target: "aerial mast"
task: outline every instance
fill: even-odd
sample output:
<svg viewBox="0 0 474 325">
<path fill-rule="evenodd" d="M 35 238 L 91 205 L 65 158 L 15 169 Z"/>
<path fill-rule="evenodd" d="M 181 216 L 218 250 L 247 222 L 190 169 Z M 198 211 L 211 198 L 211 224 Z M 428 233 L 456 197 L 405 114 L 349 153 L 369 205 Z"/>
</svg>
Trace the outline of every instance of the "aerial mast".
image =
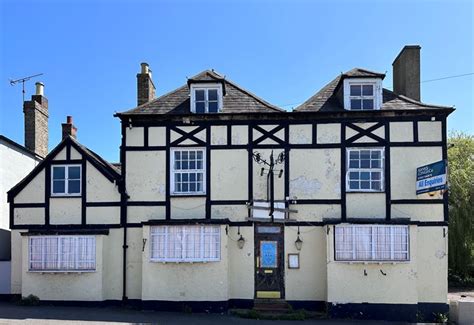
<svg viewBox="0 0 474 325">
<path fill-rule="evenodd" d="M 21 78 L 14 80 L 10 79 L 9 81 L 11 86 L 13 86 L 19 83 L 22 83 L 22 89 L 23 103 L 25 100 L 25 82 L 28 81 L 33 78 L 36 77 L 43 75 L 43 73 L 39 73 L 41 74 L 32 75 L 27 77 Z"/>
</svg>

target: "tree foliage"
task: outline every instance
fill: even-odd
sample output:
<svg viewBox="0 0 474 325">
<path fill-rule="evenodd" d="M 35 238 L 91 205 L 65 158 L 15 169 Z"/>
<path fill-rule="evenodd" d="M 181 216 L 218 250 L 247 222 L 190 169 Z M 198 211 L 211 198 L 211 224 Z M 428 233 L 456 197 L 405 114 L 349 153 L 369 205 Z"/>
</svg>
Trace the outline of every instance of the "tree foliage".
<svg viewBox="0 0 474 325">
<path fill-rule="evenodd" d="M 448 145 L 449 199 L 449 267 L 451 272 L 464 278 L 470 278 L 474 277 L 474 136 L 458 132 L 452 132 L 449 136 Z"/>
</svg>

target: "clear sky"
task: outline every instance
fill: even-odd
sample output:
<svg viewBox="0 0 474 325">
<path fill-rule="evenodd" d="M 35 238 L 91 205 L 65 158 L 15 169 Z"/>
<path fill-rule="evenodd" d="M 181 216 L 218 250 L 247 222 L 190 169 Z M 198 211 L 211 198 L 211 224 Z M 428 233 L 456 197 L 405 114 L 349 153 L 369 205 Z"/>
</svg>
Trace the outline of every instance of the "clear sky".
<svg viewBox="0 0 474 325">
<path fill-rule="evenodd" d="M 473 53 L 473 6 L 471 1 L 222 1 L 119 1 L 0 0 L 0 133 L 23 145 L 23 122 L 21 85 L 11 86 L 8 80 L 44 72 L 40 78 L 27 83 L 27 99 L 34 91 L 34 81 L 43 81 L 49 102 L 50 150 L 61 140 L 61 123 L 71 114 L 78 129 L 78 140 L 110 161 L 119 161 L 120 130 L 119 120 L 113 117 L 114 112 L 133 108 L 136 103 L 136 77 L 140 62 L 147 61 L 150 65 L 159 96 L 184 84 L 187 78 L 211 67 L 228 78 L 272 103 L 290 110 L 305 100 L 340 73 L 356 66 L 387 73 L 384 88 L 392 88 L 392 61 L 405 44 L 421 44 L 422 81 L 474 72 Z M 422 98 L 423 102 L 457 106 L 457 110 L 449 119 L 448 128 L 474 133 L 473 92 L 474 79 L 472 75 L 422 83 Z"/>
</svg>

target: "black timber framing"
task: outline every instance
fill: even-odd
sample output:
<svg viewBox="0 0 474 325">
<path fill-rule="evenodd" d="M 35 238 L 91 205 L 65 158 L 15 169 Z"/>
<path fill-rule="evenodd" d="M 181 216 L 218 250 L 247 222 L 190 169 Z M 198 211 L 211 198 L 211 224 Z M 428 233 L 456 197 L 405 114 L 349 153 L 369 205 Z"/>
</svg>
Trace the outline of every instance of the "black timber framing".
<svg viewBox="0 0 474 325">
<path fill-rule="evenodd" d="M 384 176 L 385 182 L 384 186 L 385 194 L 385 208 L 386 220 L 391 220 L 391 163 L 390 140 L 390 123 L 385 121 L 384 126 L 385 137 L 384 158 L 385 165 L 384 168 Z"/>
<path fill-rule="evenodd" d="M 281 225 L 289 226 L 312 227 L 321 227 L 331 225 L 343 224 L 349 222 L 352 224 L 376 224 L 409 225 L 416 225 L 420 227 L 447 227 L 449 222 L 443 221 L 419 221 L 402 218 L 393 218 L 388 221 L 385 218 L 373 219 L 348 218 L 345 222 L 339 219 L 318 221 L 307 221 L 303 220 L 297 221 L 289 221 L 281 222 Z M 137 223 L 127 223 L 126 228 L 140 228 L 146 225 L 161 225 L 184 224 L 224 224 L 233 227 L 252 227 L 256 224 L 266 224 L 271 221 L 230 221 L 227 219 L 173 219 L 169 220 L 163 219 L 153 220 Z M 15 230 L 74 230 L 97 229 L 121 229 L 125 227 L 119 223 L 112 224 L 89 224 L 85 225 L 77 224 L 70 225 L 70 224 L 47 225 L 29 224 L 16 225 L 10 229 Z"/>
<path fill-rule="evenodd" d="M 442 120 L 442 157 L 447 163 L 448 157 L 448 153 L 447 132 L 447 118 L 445 115 Z M 443 194 L 444 208 L 444 220 L 445 222 L 449 222 L 449 201 L 448 190 L 445 190 Z"/>
<path fill-rule="evenodd" d="M 385 193 L 386 207 L 385 216 L 388 221 L 391 217 L 391 212 L 390 147 L 421 147 L 442 146 L 444 141 L 418 142 L 411 141 L 391 143 L 389 122 L 396 121 L 409 121 L 413 123 L 420 121 L 429 121 L 433 120 L 432 116 L 387 116 L 383 118 L 373 117 L 369 118 L 348 118 L 340 120 L 325 120 L 319 119 L 315 121 L 286 121 L 270 119 L 261 121 L 249 120 L 228 120 L 174 121 L 164 120 L 157 123 L 156 119 L 148 123 L 142 122 L 145 127 L 153 125 L 166 127 L 167 132 L 178 130 L 182 137 L 172 142 L 168 141 L 165 146 L 153 147 L 124 147 L 124 151 L 155 150 L 164 150 L 169 151 L 170 146 L 186 147 L 181 143 L 188 138 L 197 144 L 186 146 L 205 146 L 207 155 L 206 165 L 210 163 L 211 151 L 215 149 L 247 149 L 249 157 L 248 170 L 248 201 L 239 200 L 240 202 L 229 200 L 210 200 L 210 180 L 206 179 L 206 217 L 210 218 L 211 205 L 238 204 L 246 204 L 253 199 L 253 159 L 252 154 L 254 149 L 283 149 L 286 154 L 284 187 L 285 185 L 285 197 L 289 197 L 289 153 L 291 149 L 313 149 L 324 148 L 341 149 L 341 199 L 327 200 L 296 200 L 296 204 L 341 204 L 341 219 L 346 220 L 346 184 L 345 179 L 346 163 L 346 148 L 350 146 L 365 147 L 383 146 L 385 150 Z M 341 126 L 341 142 L 333 144 L 317 144 L 317 124 L 340 122 Z M 289 139 L 289 124 L 309 124 L 312 128 L 312 141 L 308 144 L 290 144 Z M 243 125 L 248 127 L 248 143 L 244 145 L 234 145 L 231 139 L 233 125 Z M 226 125 L 227 140 L 226 144 L 212 145 L 210 140 L 211 126 Z M 206 141 L 202 143 L 198 142 L 193 135 L 206 129 Z M 346 126 L 359 133 L 346 140 Z M 357 143 L 356 141 L 365 136 L 372 138 L 374 142 Z M 384 138 L 371 133 L 384 126 Z M 376 123 L 366 129 L 362 128 L 352 123 Z M 442 120 L 446 117 L 438 112 L 429 112 L 434 115 L 436 120 Z M 195 129 L 187 133 L 178 127 L 194 126 Z M 285 131 L 285 139 L 278 138 L 274 135 L 281 130 Z M 274 140 L 276 144 L 260 144 L 267 139 Z M 262 134 L 257 139 L 253 138 L 254 129 Z M 171 210 L 167 207 L 166 217 L 171 220 Z M 268 130 L 264 129 L 261 125 L 273 125 L 272 129 Z M 170 194 L 167 194 L 167 199 L 164 204 L 169 205 Z M 393 204 L 405 204 L 398 200 Z M 207 171 L 205 178 L 211 177 Z M 133 125 L 140 125 L 140 121 L 137 122 Z M 169 166 L 169 156 L 166 162 Z M 167 191 L 169 191 L 169 185 L 167 185 Z M 167 184 L 171 181 L 167 179 Z M 168 172 L 166 178 L 169 178 Z"/>
<path fill-rule="evenodd" d="M 182 136 L 170 143 L 170 146 L 177 146 L 179 145 L 186 140 L 190 140 L 195 142 L 195 144 L 189 146 L 199 145 L 200 146 L 206 146 L 206 143 L 210 143 L 210 141 L 208 142 L 207 139 L 207 135 L 209 132 L 208 128 L 211 126 L 209 124 L 205 125 L 199 126 L 193 130 L 189 132 L 187 132 L 181 129 L 177 126 L 171 126 L 170 124 L 169 128 L 173 131 L 180 134 Z M 205 142 L 195 137 L 195 135 L 204 130 L 206 130 L 206 141 Z"/>
<path fill-rule="evenodd" d="M 340 183 L 341 189 L 341 219 L 344 223 L 346 220 L 346 215 L 347 217 L 346 208 L 347 197 L 346 186 L 346 172 L 347 168 L 346 155 L 346 144 L 347 146 L 346 137 L 346 122 L 342 122 L 340 126 L 340 142 L 341 140 L 340 149 L 340 159 L 341 157 L 340 166 L 341 170 L 340 171 L 340 175 L 341 179 Z"/>
<path fill-rule="evenodd" d="M 81 214 L 81 224 L 84 225 L 87 223 L 87 219 L 86 221 L 87 216 L 86 212 L 87 210 L 86 206 L 87 198 L 87 165 L 85 156 L 83 154 L 81 161 Z"/>
<path fill-rule="evenodd" d="M 207 125 L 205 129 L 206 131 L 206 157 L 205 161 L 206 165 L 206 180 L 205 178 L 206 186 L 206 191 L 205 212 L 205 216 L 207 219 L 211 219 L 211 157 L 211 151 L 210 147 L 211 139 L 211 126 Z M 170 169 L 165 172 L 170 173 Z"/>
</svg>

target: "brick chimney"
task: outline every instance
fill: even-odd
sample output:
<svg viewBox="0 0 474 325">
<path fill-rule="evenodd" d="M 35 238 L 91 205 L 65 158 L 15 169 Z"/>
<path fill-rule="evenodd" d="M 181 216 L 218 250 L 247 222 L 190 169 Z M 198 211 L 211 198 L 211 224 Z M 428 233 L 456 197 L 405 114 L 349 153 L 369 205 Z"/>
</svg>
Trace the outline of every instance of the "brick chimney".
<svg viewBox="0 0 474 325">
<path fill-rule="evenodd" d="M 393 67 L 393 89 L 396 94 L 403 95 L 416 100 L 420 101 L 421 97 L 420 84 L 420 51 L 421 47 L 418 45 L 406 45 L 401 51 L 395 59 L 392 65 Z"/>
<path fill-rule="evenodd" d="M 154 84 L 152 80 L 152 73 L 147 63 L 141 63 L 141 72 L 137 74 L 137 105 L 141 105 L 150 101 L 155 98 L 155 88 Z"/>
<path fill-rule="evenodd" d="M 45 157 L 48 153 L 48 101 L 46 97 L 44 97 L 44 84 L 40 82 L 36 82 L 36 91 L 35 95 L 32 95 L 30 101 L 24 101 L 23 105 L 25 132 L 25 147 L 31 151 L 35 152 L 38 156 Z"/>
<path fill-rule="evenodd" d="M 66 123 L 62 123 L 62 139 L 63 139 L 69 136 L 74 138 L 75 140 L 77 137 L 77 129 L 73 124 L 73 120 L 72 116 L 67 116 L 67 120 Z"/>
</svg>

